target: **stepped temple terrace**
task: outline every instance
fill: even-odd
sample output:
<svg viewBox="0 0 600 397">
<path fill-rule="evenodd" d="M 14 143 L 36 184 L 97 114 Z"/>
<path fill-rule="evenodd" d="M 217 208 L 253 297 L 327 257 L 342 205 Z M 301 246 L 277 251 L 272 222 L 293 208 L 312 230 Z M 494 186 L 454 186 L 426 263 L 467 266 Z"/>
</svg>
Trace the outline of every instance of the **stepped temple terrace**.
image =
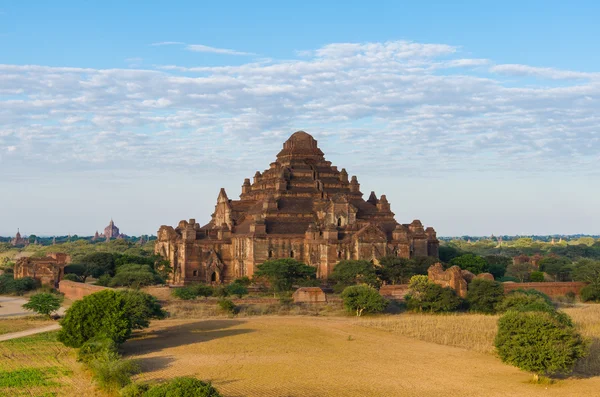
<svg viewBox="0 0 600 397">
<path fill-rule="evenodd" d="M 180 221 L 176 228 L 162 225 L 158 232 L 158 240 L 155 246 L 156 253 L 170 260 L 174 270 L 172 284 L 179 285 L 195 282 L 220 283 L 244 276 L 252 276 L 256 266 L 270 259 L 293 258 L 317 268 L 319 278 L 327 278 L 340 260 L 349 259 L 376 260 L 381 257 L 393 255 L 406 258 L 422 256 L 438 256 L 439 241 L 432 226 L 425 229 L 418 219 L 409 224 L 400 224 L 395 219 L 385 195 L 377 197 L 373 191 L 365 202 L 356 176 L 349 177 L 345 169 L 339 170 L 325 159 L 314 138 L 306 132 L 298 131 L 285 142 L 275 161 L 262 173 L 257 171 L 252 182 L 245 178 L 239 200 L 230 200 L 224 189 L 219 192 L 215 209 L 210 222 L 202 227 L 194 219 Z"/>
</svg>

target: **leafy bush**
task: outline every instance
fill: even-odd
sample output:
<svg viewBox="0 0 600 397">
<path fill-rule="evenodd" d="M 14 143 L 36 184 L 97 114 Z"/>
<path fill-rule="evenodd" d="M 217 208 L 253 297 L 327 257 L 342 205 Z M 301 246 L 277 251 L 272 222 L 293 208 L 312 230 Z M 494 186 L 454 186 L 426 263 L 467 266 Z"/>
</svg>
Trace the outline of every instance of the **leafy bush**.
<svg viewBox="0 0 600 397">
<path fill-rule="evenodd" d="M 586 352 L 586 345 L 580 334 L 570 325 L 570 321 L 565 321 L 552 313 L 544 312 L 525 312 L 509 311 L 500 318 L 498 333 L 495 340 L 495 346 L 502 361 L 535 374 L 552 374 L 569 372 L 573 367 L 578 359 L 584 356 Z"/>
<path fill-rule="evenodd" d="M 214 291 L 212 286 L 204 284 L 196 284 L 192 286 L 191 287 L 192 291 L 194 292 L 196 296 L 200 296 L 206 298 L 213 295 Z"/>
<path fill-rule="evenodd" d="M 388 303 L 386 299 L 383 298 L 375 288 L 365 285 L 359 285 L 355 286 L 350 286 L 345 288 L 342 293 L 341 296 L 344 306 L 348 311 L 356 313 L 356 316 L 361 316 L 363 312 L 370 313 L 375 313 L 382 312 L 386 307 Z"/>
<path fill-rule="evenodd" d="M 251 281 L 249 277 L 245 276 L 244 276 L 234 280 L 233 283 L 239 284 L 244 286 L 247 287 L 251 285 Z"/>
<path fill-rule="evenodd" d="M 158 284 L 163 282 L 159 275 L 155 273 L 154 269 L 150 265 L 131 264 L 128 264 L 118 267 L 115 275 L 111 280 L 109 285 L 112 287 L 123 286 L 139 288 L 145 286 Z"/>
<path fill-rule="evenodd" d="M 254 277 L 267 279 L 272 291 L 278 293 L 291 290 L 296 283 L 302 285 L 316 279 L 316 268 L 305 264 L 290 258 L 267 261 L 257 266 L 257 269 L 254 273 Z"/>
<path fill-rule="evenodd" d="M 221 285 L 214 288 L 213 289 L 213 296 L 221 298 L 225 298 L 229 296 L 229 292 L 227 288 L 224 286 Z"/>
<path fill-rule="evenodd" d="M 544 294 L 534 290 L 515 290 L 517 291 L 512 291 L 506 295 L 502 301 L 497 306 L 497 310 L 501 312 L 511 310 L 523 312 L 534 311 L 554 312 L 555 308 L 549 297 Z"/>
<path fill-rule="evenodd" d="M 499 283 L 494 281 L 481 279 L 475 279 L 468 285 L 467 300 L 471 311 L 486 313 L 495 313 L 496 307 L 504 299 L 504 291 L 503 286 Z"/>
<path fill-rule="evenodd" d="M 26 292 L 36 289 L 40 285 L 37 281 L 29 277 L 19 278 L 21 279 L 14 279 L 14 274 L 4 274 L 0 276 L 0 294 L 22 295 Z"/>
<path fill-rule="evenodd" d="M 166 317 L 166 312 L 161 307 L 156 297 L 144 292 L 135 290 L 125 290 L 118 293 L 125 299 L 125 310 L 131 322 L 132 329 L 142 329 L 148 327 L 150 319 L 162 319 Z"/>
<path fill-rule="evenodd" d="M 540 271 L 533 271 L 530 275 L 530 276 L 529 280 L 532 282 L 545 282 L 544 273 Z"/>
<path fill-rule="evenodd" d="M 513 282 L 517 283 L 521 282 L 518 278 L 510 276 L 502 276 L 504 277 L 500 277 L 498 281 L 503 282 Z"/>
<path fill-rule="evenodd" d="M 487 263 L 482 257 L 472 254 L 466 254 L 456 257 L 450 260 L 450 266 L 459 266 L 463 270 L 467 270 L 476 275 L 481 273 L 485 271 L 487 267 Z"/>
<path fill-rule="evenodd" d="M 333 286 L 335 292 L 342 292 L 346 287 L 354 285 L 363 284 L 368 285 L 377 289 L 381 284 L 379 277 L 378 279 L 377 269 L 373 263 L 365 260 L 343 260 L 336 264 L 329 278 L 336 284 Z"/>
<path fill-rule="evenodd" d="M 196 298 L 197 296 L 196 292 L 191 287 L 187 286 L 189 287 L 183 287 L 175 288 L 171 290 L 171 294 L 175 297 L 184 300 L 192 300 Z"/>
<path fill-rule="evenodd" d="M 143 383 L 131 383 L 123 388 L 120 392 L 120 397 L 144 397 L 146 392 L 150 391 L 150 385 Z"/>
<path fill-rule="evenodd" d="M 85 342 L 78 351 L 78 361 L 88 364 L 95 360 L 104 359 L 109 356 L 118 356 L 118 346 L 112 339 L 104 337 L 96 337 L 98 338 L 93 338 Z"/>
<path fill-rule="evenodd" d="M 75 282 L 82 282 L 82 281 L 76 274 L 70 273 L 69 274 L 65 274 L 62 278 L 62 280 L 70 281 Z"/>
<path fill-rule="evenodd" d="M 580 292 L 580 297 L 582 302 L 600 302 L 600 289 L 599 289 L 594 285 L 590 284 L 582 288 Z"/>
<path fill-rule="evenodd" d="M 221 397 L 221 395 L 211 384 L 189 377 L 181 377 L 179 378 L 175 378 L 161 385 L 151 387 L 151 388 L 141 396 L 145 397 Z"/>
<path fill-rule="evenodd" d="M 396 257 L 398 256 L 388 256 L 380 259 L 379 261 L 380 267 L 376 269 L 378 274 L 382 281 L 384 281 L 390 284 L 398 284 L 407 283 L 415 273 L 415 262 L 411 259 Z"/>
<path fill-rule="evenodd" d="M 240 284 L 234 282 L 234 283 L 228 285 L 226 288 L 228 295 L 237 295 L 240 300 L 243 296 L 248 294 L 248 290 L 244 285 Z"/>
<path fill-rule="evenodd" d="M 110 285 L 112 277 L 106 273 L 98 278 L 95 284 L 101 286 L 109 287 L 108 286 Z"/>
<path fill-rule="evenodd" d="M 23 305 L 23 308 L 36 312 L 36 313 L 48 316 L 52 313 L 56 311 L 60 308 L 62 301 L 62 297 L 55 294 L 49 293 L 39 293 L 30 297 L 29 302 Z"/>
<path fill-rule="evenodd" d="M 109 356 L 91 361 L 88 365 L 93 374 L 94 379 L 97 381 L 100 388 L 111 393 L 114 393 L 127 385 L 131 383 L 131 376 L 139 372 L 140 368 L 136 363 L 130 360 L 123 360 L 116 356 Z"/>
<path fill-rule="evenodd" d="M 456 295 L 455 291 L 449 287 L 444 288 L 434 283 L 427 281 L 421 276 L 416 276 L 411 279 L 409 293 L 405 297 L 408 309 L 413 311 L 426 312 L 450 312 L 458 310 L 462 304 L 462 299 Z"/>
<path fill-rule="evenodd" d="M 231 300 L 227 299 L 221 299 L 217 302 L 221 310 L 227 313 L 234 314 L 238 313 L 238 309 L 236 306 Z"/>
<path fill-rule="evenodd" d="M 490 255 L 483 257 L 487 264 L 487 272 L 491 273 L 497 280 L 502 278 L 505 274 L 507 268 L 512 262 L 512 258 L 507 256 L 499 255 Z"/>
<path fill-rule="evenodd" d="M 111 290 L 104 290 L 85 297 L 77 301 L 68 309 L 64 318 L 61 322 L 62 327 L 58 335 L 58 340 L 69 347 L 80 347 L 87 341 L 98 336 L 108 337 L 117 343 L 122 343 L 131 335 L 132 323 L 126 308 L 127 301 L 123 295 Z"/>
</svg>

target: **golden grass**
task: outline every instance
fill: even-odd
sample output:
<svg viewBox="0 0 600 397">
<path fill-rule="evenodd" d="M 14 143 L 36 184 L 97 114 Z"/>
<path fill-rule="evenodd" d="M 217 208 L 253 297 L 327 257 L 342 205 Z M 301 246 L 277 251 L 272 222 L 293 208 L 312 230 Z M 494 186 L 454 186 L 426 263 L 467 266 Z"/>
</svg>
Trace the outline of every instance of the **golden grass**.
<svg viewBox="0 0 600 397">
<path fill-rule="evenodd" d="M 563 309 L 573 320 L 581 334 L 589 340 L 590 344 L 588 356 L 577 363 L 574 373 L 581 376 L 600 376 L 600 305 L 596 304 L 586 304 L 571 308 Z"/>
<path fill-rule="evenodd" d="M 39 327 L 43 327 L 51 324 L 53 320 L 43 317 L 39 316 L 34 316 L 30 317 L 10 319 L 0 319 L 0 335 L 9 333 L 22 331 L 30 329 Z"/>
<path fill-rule="evenodd" d="M 49 332 L 28 337 L 0 342 L 0 371 L 14 371 L 28 369 L 39 369 L 45 372 L 53 373 L 52 382 L 45 386 L 34 385 L 30 387 L 10 388 L 0 388 L 0 396 L 66 396 L 71 397 L 75 395 L 80 396 L 103 396 L 104 394 L 95 391 L 89 376 L 83 372 L 82 364 L 76 362 L 75 355 L 75 350 L 66 347 L 56 340 L 56 332 Z"/>
</svg>

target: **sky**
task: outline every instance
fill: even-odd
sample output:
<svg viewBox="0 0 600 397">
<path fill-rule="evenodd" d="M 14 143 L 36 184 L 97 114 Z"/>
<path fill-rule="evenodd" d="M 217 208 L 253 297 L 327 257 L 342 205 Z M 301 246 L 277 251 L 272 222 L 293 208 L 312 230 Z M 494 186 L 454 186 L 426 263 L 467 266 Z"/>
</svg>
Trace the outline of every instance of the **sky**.
<svg viewBox="0 0 600 397">
<path fill-rule="evenodd" d="M 123 233 L 135 235 L 156 233 L 161 224 L 176 225 L 179 220 L 193 218 L 203 224 L 209 221 L 221 186 L 233 200 L 239 196 L 243 180 L 268 167 L 286 139 L 296 130 L 305 130 L 315 137 L 328 160 L 358 177 L 363 194 L 386 194 L 400 224 L 419 219 L 443 236 L 506 234 L 600 234 L 600 40 L 600 3 L 593 1 L 369 1 L 218 1 L 130 1 L 52 1 L 0 0 L 0 235 L 14 235 L 18 228 L 26 235 L 90 235 L 104 228 L 112 217 Z"/>
</svg>

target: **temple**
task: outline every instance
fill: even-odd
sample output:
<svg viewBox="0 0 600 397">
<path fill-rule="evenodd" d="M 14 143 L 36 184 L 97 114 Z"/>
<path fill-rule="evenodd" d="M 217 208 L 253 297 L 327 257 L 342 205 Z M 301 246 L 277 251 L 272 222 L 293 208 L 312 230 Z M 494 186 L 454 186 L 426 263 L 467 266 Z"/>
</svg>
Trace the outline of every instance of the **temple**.
<svg viewBox="0 0 600 397">
<path fill-rule="evenodd" d="M 128 237 L 121 233 L 119 229 L 115 224 L 112 217 L 109 224 L 104 230 L 104 234 L 99 234 L 97 230 L 92 238 L 92 241 L 97 241 L 101 239 L 108 241 L 112 239 L 118 239 Z"/>
<path fill-rule="evenodd" d="M 18 230 L 14 238 L 12 240 L 11 238 L 10 244 L 13 246 L 25 246 L 29 245 L 29 239 L 21 237 L 20 230 Z"/>
<path fill-rule="evenodd" d="M 395 219 L 385 195 L 378 197 L 373 191 L 365 202 L 356 176 L 349 177 L 345 169 L 339 170 L 325 159 L 314 138 L 304 131 L 297 131 L 285 142 L 275 161 L 262 173 L 257 171 L 252 182 L 245 178 L 239 200 L 230 200 L 224 189 L 219 192 L 211 222 L 201 227 L 194 219 L 180 221 L 176 228 L 164 225 L 159 228 L 155 251 L 170 261 L 174 270 L 171 282 L 176 286 L 196 282 L 220 283 L 244 276 L 252 276 L 257 265 L 271 259 L 293 258 L 317 268 L 318 277 L 327 278 L 340 260 L 351 259 L 377 260 L 385 255 L 407 258 L 426 256 L 438 257 L 439 242 L 432 227 L 425 229 L 418 219 L 409 224 L 400 224 Z"/>
</svg>

